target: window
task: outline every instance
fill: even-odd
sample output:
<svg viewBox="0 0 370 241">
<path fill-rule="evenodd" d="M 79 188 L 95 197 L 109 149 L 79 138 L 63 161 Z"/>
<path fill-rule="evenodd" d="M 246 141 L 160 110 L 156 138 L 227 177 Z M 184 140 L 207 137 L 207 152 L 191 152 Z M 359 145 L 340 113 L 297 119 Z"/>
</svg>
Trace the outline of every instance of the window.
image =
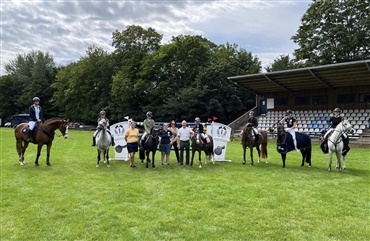
<svg viewBox="0 0 370 241">
<path fill-rule="evenodd" d="M 322 96 L 313 96 L 312 103 L 313 101 L 313 105 L 327 105 L 328 103 L 328 96 L 326 95 Z"/>
<path fill-rule="evenodd" d="M 287 106 L 288 104 L 288 98 L 275 98 L 275 106 Z"/>
<path fill-rule="evenodd" d="M 310 103 L 310 97 L 308 96 L 298 96 L 300 97 L 295 97 L 295 105 L 309 105 Z"/>
<path fill-rule="evenodd" d="M 360 94 L 359 97 L 359 102 L 362 103 L 370 103 L 370 93 L 363 93 L 365 94 Z"/>
<path fill-rule="evenodd" d="M 340 94 L 342 95 L 337 95 L 337 103 L 339 104 L 343 104 L 354 103 L 355 101 L 355 95 L 353 94 Z"/>
</svg>

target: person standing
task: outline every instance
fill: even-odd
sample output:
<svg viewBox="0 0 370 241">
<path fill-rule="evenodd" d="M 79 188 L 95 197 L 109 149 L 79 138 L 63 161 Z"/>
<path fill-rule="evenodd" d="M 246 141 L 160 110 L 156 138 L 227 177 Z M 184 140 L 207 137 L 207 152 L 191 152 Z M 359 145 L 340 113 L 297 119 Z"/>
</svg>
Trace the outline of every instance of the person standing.
<svg viewBox="0 0 370 241">
<path fill-rule="evenodd" d="M 29 113 L 31 120 L 29 122 L 28 141 L 31 141 L 31 136 L 35 127 L 36 123 L 39 124 L 42 122 L 43 115 L 41 106 L 39 105 L 40 101 L 40 98 L 38 97 L 34 97 L 33 99 L 33 103 L 29 108 Z"/>
<path fill-rule="evenodd" d="M 193 132 L 188 126 L 187 128 L 187 123 L 184 119 L 182 122 L 182 126 L 179 130 L 178 128 L 178 145 L 180 148 L 180 165 L 183 165 L 184 155 L 184 149 L 186 152 L 186 165 L 188 165 L 190 164 L 189 159 L 190 161 L 190 139 L 193 134 Z"/>
<path fill-rule="evenodd" d="M 178 129 L 176 125 L 176 123 L 173 119 L 171 122 L 170 132 L 171 131 L 172 133 L 174 138 L 173 138 L 171 142 L 171 146 L 173 146 L 175 153 L 177 161 L 178 164 L 179 162 L 179 150 L 178 146 L 179 147 L 177 142 L 178 136 L 177 137 L 178 133 Z"/>
<path fill-rule="evenodd" d="M 97 121 L 98 124 L 101 120 L 105 119 L 106 123 L 108 128 L 110 124 L 109 125 L 109 120 L 106 116 L 106 112 L 103 110 L 99 112 L 100 116 Z M 98 129 L 94 132 L 93 137 L 93 141 L 92 146 L 96 146 L 96 136 L 99 131 Z M 112 141 L 111 142 L 113 147 L 115 145 L 113 136 L 112 135 L 109 129 L 109 127 L 107 130 L 107 131 L 111 137 Z"/>
<path fill-rule="evenodd" d="M 294 146 L 296 151 L 298 152 L 300 150 L 297 148 L 297 144 L 295 130 L 294 130 L 297 126 L 297 122 L 295 118 L 292 115 L 293 112 L 291 110 L 287 110 L 286 115 L 286 116 L 279 122 L 283 124 L 284 122 L 285 121 L 287 125 L 286 132 L 289 132 L 291 135 L 293 139 Z"/>
<path fill-rule="evenodd" d="M 127 148 L 130 158 L 130 167 L 135 168 L 136 168 L 134 161 L 135 159 L 135 153 L 138 152 L 139 131 L 136 127 L 136 123 L 137 122 L 133 121 L 130 123 L 130 127 L 125 133 L 125 140 L 127 144 Z"/>
<path fill-rule="evenodd" d="M 164 123 L 163 126 L 163 130 L 160 130 L 158 134 L 159 134 L 160 139 L 159 150 L 161 153 L 161 163 L 163 166 L 165 156 L 166 158 L 166 165 L 169 165 L 169 159 L 171 148 L 171 143 L 173 140 L 173 133 L 168 128 L 168 123 Z"/>
</svg>

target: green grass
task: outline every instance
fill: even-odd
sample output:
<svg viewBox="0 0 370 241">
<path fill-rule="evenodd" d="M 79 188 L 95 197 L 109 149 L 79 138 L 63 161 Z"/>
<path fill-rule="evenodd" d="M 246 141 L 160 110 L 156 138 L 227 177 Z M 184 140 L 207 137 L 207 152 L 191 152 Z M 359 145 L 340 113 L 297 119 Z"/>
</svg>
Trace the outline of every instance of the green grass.
<svg viewBox="0 0 370 241">
<path fill-rule="evenodd" d="M 268 148 L 269 154 L 269 163 L 257 163 L 252 167 L 248 165 L 242 165 L 242 149 L 238 141 L 228 143 L 227 156 L 232 162 L 218 162 L 214 165 L 208 164 L 199 169 L 196 165 L 191 168 L 174 165 L 175 155 L 171 152 L 171 166 L 158 166 L 159 155 L 157 155 L 157 169 L 147 169 L 136 160 L 138 168 L 132 169 L 126 161 L 112 161 L 109 169 L 103 164 L 96 168 L 96 149 L 90 146 L 92 132 L 70 131 L 69 138 L 65 140 L 60 137 L 55 139 L 51 151 L 51 168 L 45 165 L 45 146 L 39 159 L 40 167 L 33 166 L 36 150 L 36 145 L 30 145 L 25 155 L 26 165 L 20 167 L 15 147 L 13 129 L 0 128 L 1 174 L 1 227 L 0 240 L 176 240 L 367 240 L 370 235 L 369 178 L 370 169 L 369 158 L 369 149 L 353 147 L 347 157 L 347 171 L 327 171 L 328 155 L 322 154 L 317 145 L 313 146 L 312 168 L 300 167 L 300 153 L 290 152 L 287 157 L 287 166 L 284 170 L 274 142 L 270 141 Z"/>
</svg>

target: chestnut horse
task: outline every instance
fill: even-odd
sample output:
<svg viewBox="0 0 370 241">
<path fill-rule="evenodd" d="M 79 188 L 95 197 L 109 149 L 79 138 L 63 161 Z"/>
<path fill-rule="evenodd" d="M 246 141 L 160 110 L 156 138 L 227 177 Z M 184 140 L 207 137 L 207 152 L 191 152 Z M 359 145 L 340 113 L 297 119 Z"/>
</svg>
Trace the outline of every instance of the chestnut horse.
<svg viewBox="0 0 370 241">
<path fill-rule="evenodd" d="M 243 164 L 246 164 L 246 152 L 247 146 L 250 150 L 250 156 L 251 160 L 250 165 L 254 165 L 253 154 L 253 149 L 255 146 L 258 152 L 258 164 L 260 161 L 261 156 L 262 158 L 266 159 L 266 163 L 268 163 L 267 142 L 268 142 L 267 137 L 267 132 L 263 130 L 258 130 L 259 134 L 260 134 L 257 146 L 255 144 L 254 134 L 252 134 L 252 127 L 251 127 L 247 125 L 243 128 L 242 138 L 243 152 Z"/>
<path fill-rule="evenodd" d="M 204 151 L 206 156 L 205 163 L 207 163 L 207 160 L 212 161 L 213 164 L 215 164 L 214 157 L 213 159 L 214 154 L 213 147 L 213 139 L 211 135 L 206 135 L 206 141 L 207 143 L 204 143 L 204 140 L 202 140 L 201 135 L 200 133 L 196 132 L 192 139 L 191 148 L 192 146 L 192 156 L 190 165 L 192 167 L 195 154 L 195 152 L 198 152 L 199 166 L 199 168 L 202 168 L 201 156 L 201 152 Z M 207 140 L 207 137 L 209 142 L 208 144 Z"/>
<path fill-rule="evenodd" d="M 51 166 L 49 159 L 50 151 L 54 137 L 56 129 L 59 129 L 65 139 L 68 138 L 68 120 L 63 120 L 58 118 L 54 118 L 45 121 L 44 123 L 38 124 L 40 125 L 33 128 L 37 128 L 36 132 L 31 138 L 31 142 L 38 145 L 37 154 L 35 162 L 35 166 L 39 166 L 38 161 L 42 147 L 43 145 L 47 145 L 47 154 L 46 165 Z M 16 147 L 19 157 L 19 161 L 20 165 L 25 165 L 24 155 L 29 143 L 28 141 L 28 136 L 27 132 L 28 128 L 28 123 L 20 123 L 15 129 Z"/>
</svg>

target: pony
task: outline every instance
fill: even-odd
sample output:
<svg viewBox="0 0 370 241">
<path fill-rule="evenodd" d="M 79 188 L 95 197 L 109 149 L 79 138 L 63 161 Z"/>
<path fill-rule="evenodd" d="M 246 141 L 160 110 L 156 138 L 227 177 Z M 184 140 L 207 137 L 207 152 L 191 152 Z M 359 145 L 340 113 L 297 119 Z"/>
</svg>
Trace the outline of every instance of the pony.
<svg viewBox="0 0 370 241">
<path fill-rule="evenodd" d="M 250 150 L 250 156 L 251 160 L 250 165 L 252 166 L 254 165 L 253 154 L 253 149 L 255 146 L 258 152 L 258 164 L 260 161 L 261 157 L 265 159 L 266 159 L 266 163 L 268 163 L 267 142 L 268 142 L 267 133 L 266 131 L 262 130 L 258 130 L 259 134 L 261 135 L 256 147 L 255 144 L 254 136 L 252 133 L 252 129 L 253 128 L 248 125 L 246 125 L 243 129 L 242 138 L 241 143 L 242 141 L 243 151 L 243 165 L 247 164 L 246 163 L 246 149 L 249 148 Z"/>
<path fill-rule="evenodd" d="M 37 144 L 38 148 L 37 149 L 37 153 L 35 161 L 35 166 L 39 166 L 38 162 L 41 151 L 43 145 L 47 145 L 47 152 L 46 165 L 51 166 L 49 159 L 50 155 L 50 151 L 55 134 L 55 130 L 58 129 L 66 140 L 68 137 L 68 120 L 64 120 L 57 118 L 47 119 L 44 123 L 41 123 L 35 127 L 34 132 L 35 132 L 33 136 L 32 135 L 30 143 Z M 27 148 L 29 144 L 28 139 L 28 134 L 29 128 L 28 123 L 21 123 L 16 127 L 14 131 L 16 142 L 16 147 L 19 158 L 20 165 L 25 165 L 24 155 Z"/>
<path fill-rule="evenodd" d="M 342 154 L 343 146 L 342 134 L 345 133 L 349 132 L 354 133 L 354 128 L 353 130 L 352 126 L 348 120 L 344 120 L 336 126 L 336 127 L 328 139 L 328 146 L 329 156 L 328 171 L 331 171 L 332 157 L 333 153 L 335 153 L 337 158 L 336 168 L 340 171 L 342 171 L 341 158 L 342 155 L 343 157 L 343 170 L 347 169 L 346 168 L 346 160 L 345 155 Z"/>
<path fill-rule="evenodd" d="M 206 135 L 206 140 L 208 137 L 208 141 L 204 142 L 204 140 L 202 140 L 201 135 L 199 132 L 195 132 L 194 136 L 193 136 L 191 145 L 192 149 L 192 156 L 190 164 L 190 166 L 193 166 L 193 162 L 194 158 L 196 152 L 198 152 L 199 164 L 199 168 L 202 168 L 201 155 L 202 151 L 204 151 L 206 156 L 205 163 L 207 163 L 207 160 L 212 161 L 213 164 L 215 164 L 214 158 L 213 143 L 213 139 L 211 135 Z"/>
<path fill-rule="evenodd" d="M 110 167 L 109 156 L 109 146 L 111 145 L 112 139 L 107 129 L 107 124 L 106 119 L 103 119 L 98 122 L 98 126 L 97 128 L 99 131 L 96 136 L 96 145 L 98 154 L 96 167 L 99 167 L 99 163 L 101 159 L 102 160 L 106 163 L 107 163 L 107 167 Z"/>
<path fill-rule="evenodd" d="M 281 155 L 283 164 L 283 168 L 285 168 L 285 164 L 286 158 L 287 153 L 295 149 L 292 136 L 289 134 L 287 134 L 284 128 L 284 124 L 280 123 L 277 123 L 277 150 Z M 300 151 L 302 155 L 302 161 L 301 166 L 304 166 L 304 163 L 307 162 L 310 168 L 311 166 L 311 162 L 312 148 L 310 136 L 304 133 L 296 132 L 297 147 Z"/>
<path fill-rule="evenodd" d="M 157 150 L 159 142 L 158 131 L 157 129 L 153 128 L 152 128 L 150 133 L 147 136 L 145 140 L 142 148 L 144 149 L 139 152 L 143 153 L 144 151 L 145 155 L 140 155 L 141 162 L 144 163 L 144 160 L 146 156 L 146 168 L 148 168 L 148 164 L 151 162 L 152 162 L 152 167 L 155 168 L 155 154 Z M 152 154 L 152 160 L 149 159 L 150 151 Z"/>
</svg>

